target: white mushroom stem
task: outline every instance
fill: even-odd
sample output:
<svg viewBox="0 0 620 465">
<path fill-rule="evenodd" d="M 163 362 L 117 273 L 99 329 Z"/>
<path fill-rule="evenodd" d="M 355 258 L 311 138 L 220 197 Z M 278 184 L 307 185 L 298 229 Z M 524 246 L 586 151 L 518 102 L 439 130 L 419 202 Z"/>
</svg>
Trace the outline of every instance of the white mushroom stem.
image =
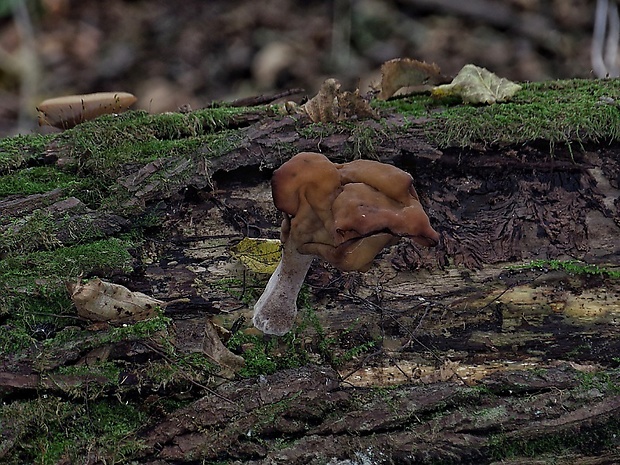
<svg viewBox="0 0 620 465">
<path fill-rule="evenodd" d="M 264 291 L 254 307 L 253 325 L 266 334 L 283 335 L 290 331 L 294 323 L 297 312 L 296 300 L 310 266 L 314 257 L 310 255 L 301 255 L 291 243 L 285 245 L 280 263 L 270 278 Z"/>
</svg>

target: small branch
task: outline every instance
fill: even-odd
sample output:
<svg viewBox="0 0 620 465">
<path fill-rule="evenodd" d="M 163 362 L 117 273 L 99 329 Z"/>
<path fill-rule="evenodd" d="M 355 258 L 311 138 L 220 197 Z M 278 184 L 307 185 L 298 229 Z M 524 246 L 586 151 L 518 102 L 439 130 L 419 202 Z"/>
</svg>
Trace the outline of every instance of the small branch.
<svg viewBox="0 0 620 465">
<path fill-rule="evenodd" d="M 269 95 L 262 95 L 238 99 L 231 102 L 226 105 L 236 107 L 250 107 L 264 105 L 271 103 L 282 98 L 287 97 L 291 95 L 301 94 L 305 92 L 305 90 L 301 88 L 295 88 L 287 90 L 281 92 Z"/>
</svg>

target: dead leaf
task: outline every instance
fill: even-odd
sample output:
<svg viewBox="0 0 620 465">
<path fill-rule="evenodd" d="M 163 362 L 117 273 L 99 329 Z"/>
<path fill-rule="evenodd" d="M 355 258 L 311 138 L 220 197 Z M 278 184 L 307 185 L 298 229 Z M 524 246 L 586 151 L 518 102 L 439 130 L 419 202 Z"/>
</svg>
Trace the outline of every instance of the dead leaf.
<svg viewBox="0 0 620 465">
<path fill-rule="evenodd" d="M 338 118 L 338 107 L 337 96 L 340 90 L 341 85 L 336 79 L 330 78 L 323 82 L 318 93 L 304 104 L 301 108 L 309 115 L 313 122 L 335 122 Z"/>
<path fill-rule="evenodd" d="M 280 240 L 266 239 L 244 238 L 237 244 L 231 248 L 231 253 L 245 265 L 249 270 L 257 273 L 272 274 L 275 270 L 281 258 L 281 244 Z"/>
<path fill-rule="evenodd" d="M 404 87 L 415 87 L 429 85 L 435 85 L 446 81 L 440 72 L 440 68 L 434 63 L 430 64 L 413 59 L 407 58 L 398 58 L 385 62 L 381 67 L 382 77 L 381 86 L 381 90 L 377 98 L 380 100 L 386 100 L 391 97 L 400 89 Z"/>
<path fill-rule="evenodd" d="M 105 282 L 97 277 L 83 284 L 79 281 L 75 283 L 67 283 L 67 288 L 70 293 L 70 297 L 76 306 L 78 315 L 93 321 L 101 321 L 117 323 L 140 321 L 155 316 L 158 308 L 164 308 L 167 303 L 139 292 L 133 292 L 121 285 Z"/>
<path fill-rule="evenodd" d="M 338 102 L 340 110 L 339 119 L 342 120 L 346 120 L 356 118 L 377 118 L 377 115 L 366 100 L 362 98 L 358 88 L 353 92 L 345 91 L 338 95 Z"/>
<path fill-rule="evenodd" d="M 330 78 L 325 81 L 316 95 L 299 108 L 301 111 L 306 113 L 311 118 L 313 122 L 333 122 L 347 120 L 357 118 L 377 118 L 376 114 L 367 101 L 362 98 L 358 90 L 351 92 L 346 91 L 340 92 L 341 84 L 336 79 Z"/>
<path fill-rule="evenodd" d="M 245 366 L 245 360 L 241 357 L 231 352 L 222 342 L 217 330 L 211 321 L 207 320 L 205 327 L 205 332 L 203 344 L 203 349 L 204 353 L 221 366 L 228 368 L 236 372 L 241 368 Z"/>
<path fill-rule="evenodd" d="M 432 91 L 432 95 L 436 97 L 457 96 L 461 97 L 464 102 L 469 103 L 483 103 L 490 104 L 498 102 L 504 102 L 513 96 L 517 91 L 521 89 L 521 86 L 505 78 L 501 78 L 484 68 L 469 64 L 464 66 L 451 83 L 435 87 Z"/>
</svg>

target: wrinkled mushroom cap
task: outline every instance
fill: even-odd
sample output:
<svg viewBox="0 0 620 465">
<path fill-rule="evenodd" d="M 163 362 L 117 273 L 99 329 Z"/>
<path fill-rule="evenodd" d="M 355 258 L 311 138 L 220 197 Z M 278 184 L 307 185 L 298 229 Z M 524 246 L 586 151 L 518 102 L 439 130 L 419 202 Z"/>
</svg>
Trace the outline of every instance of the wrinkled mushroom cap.
<svg viewBox="0 0 620 465">
<path fill-rule="evenodd" d="M 433 229 L 413 187 L 413 179 L 409 174 L 393 166 L 373 161 L 361 160 L 343 164 L 334 164 L 319 153 L 302 152 L 292 158 L 275 171 L 272 180 L 272 187 L 274 202 L 277 208 L 285 213 L 281 236 L 285 247 L 293 247 L 301 254 L 317 255 L 342 270 L 355 270 L 366 271 L 377 254 L 385 247 L 396 243 L 400 237 L 409 237 L 424 246 L 435 246 L 439 240 L 439 234 Z"/>
</svg>

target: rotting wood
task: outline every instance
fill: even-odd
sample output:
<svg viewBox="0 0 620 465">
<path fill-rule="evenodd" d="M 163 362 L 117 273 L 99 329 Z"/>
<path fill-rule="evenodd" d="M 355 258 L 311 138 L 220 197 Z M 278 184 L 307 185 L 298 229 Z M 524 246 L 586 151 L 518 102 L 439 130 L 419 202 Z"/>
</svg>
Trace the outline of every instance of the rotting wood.
<svg viewBox="0 0 620 465">
<path fill-rule="evenodd" d="M 262 463 L 315 463 L 324 458 L 343 459 L 366 453 L 371 463 L 384 463 L 385 459 L 399 463 L 416 463 L 441 462 L 486 463 L 495 446 L 490 432 L 500 433 L 505 443 L 552 438 L 560 432 L 565 435 L 585 421 L 593 430 L 604 428 L 620 411 L 620 396 L 602 400 L 599 392 L 580 392 L 579 372 L 564 364 L 559 364 L 541 376 L 529 372 L 515 380 L 519 395 L 495 395 L 492 385 L 506 389 L 505 373 L 488 376 L 489 392 L 464 388 L 454 383 L 435 383 L 433 388 L 409 386 L 381 392 L 340 387 L 337 374 L 329 369 L 311 366 L 218 388 L 218 393 L 235 401 L 234 405 L 222 402 L 211 394 L 176 412 L 154 427 L 147 428 L 141 435 L 147 446 L 159 446 L 153 459 L 185 462 L 194 457 L 210 460 L 236 458 L 243 462 L 260 458 Z M 522 406 L 525 392 L 529 396 L 527 409 Z"/>
<path fill-rule="evenodd" d="M 411 172 L 421 199 L 444 241 L 438 251 L 421 251 L 406 240 L 382 254 L 367 274 L 342 273 L 315 261 L 307 279 L 316 318 L 338 346 L 337 356 L 371 342 L 373 348 L 338 366 L 338 373 L 327 367 L 309 367 L 243 381 L 221 380 L 216 392 L 235 404 L 213 395 L 194 398 L 189 407 L 153 420 L 139 432 L 148 447 L 135 457 L 140 463 L 185 462 L 222 459 L 244 463 L 318 463 L 322 460 L 359 459 L 373 451 L 369 460 L 401 463 L 439 460 L 481 464 L 493 462 L 499 438 L 509 447 L 551 437 L 560 424 L 566 437 L 577 437 L 588 427 L 600 432 L 617 430 L 617 355 L 620 350 L 620 288 L 618 282 L 602 276 L 573 276 L 567 273 L 506 269 L 532 259 L 579 258 L 613 268 L 619 261 L 618 175 L 617 148 L 586 145 L 583 153 L 551 155 L 536 144 L 504 149 L 440 151 L 424 140 L 421 128 L 394 115 L 388 137 L 378 137 L 373 155 Z M 246 290 L 263 285 L 260 277 L 248 275 L 229 253 L 230 245 L 247 235 L 278 238 L 280 218 L 272 204 L 269 187 L 269 171 L 291 155 L 290 150 L 322 150 L 337 161 L 353 156 L 351 133 L 334 133 L 305 138 L 297 130 L 306 124 L 291 117 L 264 119 L 242 123 L 243 142 L 215 160 L 197 153 L 196 158 L 173 157 L 123 169 L 116 190 L 127 194 L 125 205 L 146 213 L 157 204 L 166 214 L 160 226 L 166 237 L 146 236 L 137 273 L 119 278 L 126 286 L 164 300 L 186 297 L 191 301 L 165 310 L 177 323 L 176 350 L 184 354 L 199 353 L 205 314 L 214 315 L 229 327 L 242 315 L 249 321 L 249 307 L 218 283 L 225 278 L 245 279 Z M 6 390 L 14 395 L 22 375 L 25 393 L 66 394 L 64 389 L 40 382 L 52 370 L 97 360 L 150 363 L 163 355 L 137 340 L 116 344 L 104 343 L 103 334 L 94 330 L 81 340 L 48 350 L 37 344 L 18 361 L 4 353 Z M 3 200 L 1 204 L 24 214 L 55 204 L 59 199 L 53 191 L 46 195 Z M 127 371 L 122 385 L 110 387 L 111 395 L 130 395 L 152 386 L 138 371 Z M 109 380 L 74 377 L 66 379 L 69 391 L 83 381 L 99 388 Z M 303 335 L 309 351 L 316 351 L 313 329 Z M 609 380 L 611 384 L 588 385 L 584 374 Z M 613 437 L 601 453 L 613 456 Z M 374 130 L 386 131 L 370 121 L 359 123 Z M 130 216 L 119 215 L 121 231 Z"/>
</svg>

